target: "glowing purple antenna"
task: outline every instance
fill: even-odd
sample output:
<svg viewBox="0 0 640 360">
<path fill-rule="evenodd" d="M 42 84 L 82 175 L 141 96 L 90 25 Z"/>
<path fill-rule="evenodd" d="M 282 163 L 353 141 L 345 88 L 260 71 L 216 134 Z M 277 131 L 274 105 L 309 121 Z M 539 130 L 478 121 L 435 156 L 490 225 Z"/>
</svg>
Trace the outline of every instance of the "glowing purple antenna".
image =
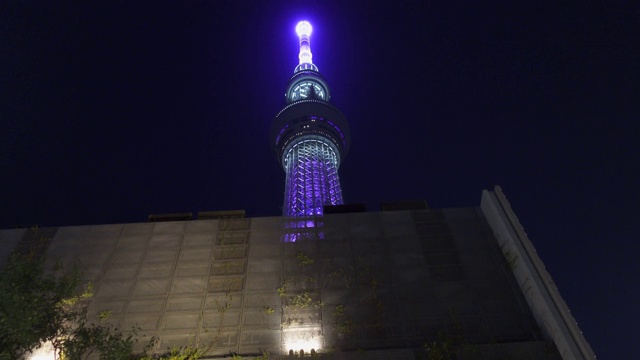
<svg viewBox="0 0 640 360">
<path fill-rule="evenodd" d="M 296 33 L 298 34 L 300 41 L 299 64 L 312 64 L 312 55 L 310 47 L 310 42 L 309 38 L 311 34 L 312 30 L 311 24 L 307 21 L 300 21 L 296 27 Z"/>
</svg>

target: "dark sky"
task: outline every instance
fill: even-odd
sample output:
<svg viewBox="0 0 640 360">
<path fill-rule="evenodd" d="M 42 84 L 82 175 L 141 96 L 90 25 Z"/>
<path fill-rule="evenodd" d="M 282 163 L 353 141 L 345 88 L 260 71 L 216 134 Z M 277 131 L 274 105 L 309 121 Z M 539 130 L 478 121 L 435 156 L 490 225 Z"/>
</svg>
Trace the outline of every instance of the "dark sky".
<svg viewBox="0 0 640 360">
<path fill-rule="evenodd" d="M 433 208 L 478 206 L 482 190 L 501 185 L 595 352 L 602 359 L 640 359 L 637 341 L 640 334 L 640 267 L 639 263 L 640 165 L 640 6 L 638 2 L 550 2 L 515 1 L 481 5 L 454 1 L 437 4 L 398 1 L 194 2 L 111 2 L 103 5 L 45 1 L 0 2 L 0 228 L 36 224 L 51 226 L 145 221 L 148 214 L 187 211 L 245 209 L 251 217 L 279 215 L 283 197 L 284 175 L 268 145 L 270 120 L 284 105 L 284 87 L 297 62 L 296 22 L 307 18 L 314 26 L 311 42 L 314 60 L 332 88 L 332 101 L 350 120 L 353 146 L 340 171 L 345 200 L 375 210 L 383 200 L 426 199 Z"/>
</svg>

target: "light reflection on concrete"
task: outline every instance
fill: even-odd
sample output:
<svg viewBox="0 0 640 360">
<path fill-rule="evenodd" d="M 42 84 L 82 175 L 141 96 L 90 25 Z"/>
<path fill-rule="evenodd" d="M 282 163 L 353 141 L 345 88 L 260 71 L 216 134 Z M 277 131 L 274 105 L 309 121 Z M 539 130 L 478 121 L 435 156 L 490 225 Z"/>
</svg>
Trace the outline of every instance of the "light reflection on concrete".
<svg viewBox="0 0 640 360">
<path fill-rule="evenodd" d="M 297 353 L 302 349 L 306 353 L 310 353 L 312 349 L 317 351 L 322 348 L 323 336 L 318 325 L 317 327 L 293 328 L 285 329 L 283 334 L 285 347 L 284 352 L 287 353 L 291 350 Z"/>
</svg>

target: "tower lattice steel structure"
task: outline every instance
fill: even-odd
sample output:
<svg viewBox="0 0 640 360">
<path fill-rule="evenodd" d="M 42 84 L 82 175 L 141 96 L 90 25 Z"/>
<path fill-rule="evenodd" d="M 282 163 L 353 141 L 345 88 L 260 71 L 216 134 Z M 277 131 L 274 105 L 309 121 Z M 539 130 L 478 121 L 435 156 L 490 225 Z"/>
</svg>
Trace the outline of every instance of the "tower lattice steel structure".
<svg viewBox="0 0 640 360">
<path fill-rule="evenodd" d="M 349 127 L 346 119 L 340 111 L 329 103 L 330 97 L 330 90 L 313 62 L 309 39 L 313 28 L 308 21 L 302 21 L 295 27 L 300 41 L 299 63 L 294 70 L 294 74 L 289 80 L 285 95 L 287 104 L 276 116 L 271 126 L 271 144 L 286 174 L 283 214 L 287 216 L 310 216 L 322 214 L 324 205 L 337 205 L 343 203 L 342 193 L 338 175 L 338 169 L 348 150 L 350 143 Z"/>
</svg>

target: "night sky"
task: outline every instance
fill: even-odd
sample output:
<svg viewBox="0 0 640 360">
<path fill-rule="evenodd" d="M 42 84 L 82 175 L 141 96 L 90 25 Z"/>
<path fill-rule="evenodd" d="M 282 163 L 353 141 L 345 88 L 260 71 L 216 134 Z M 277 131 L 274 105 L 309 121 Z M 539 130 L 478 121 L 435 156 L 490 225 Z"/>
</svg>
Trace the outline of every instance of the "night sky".
<svg viewBox="0 0 640 360">
<path fill-rule="evenodd" d="M 280 215 L 284 189 L 284 174 L 269 147 L 268 136 L 271 120 L 284 105 L 284 88 L 297 63 L 298 40 L 294 30 L 297 21 L 307 18 L 315 28 L 310 41 L 315 62 L 330 85 L 333 103 L 350 119 L 352 148 L 340 170 L 344 198 L 347 203 L 363 203 L 375 211 L 383 201 L 425 199 L 432 208 L 479 206 L 481 191 L 500 184 L 599 359 L 639 359 L 640 305 L 639 222 L 640 186 L 640 5 L 636 2 L 494 2 L 493 6 L 447 1 L 445 5 L 397 1 L 246 2 L 240 1 L 153 3 L 66 4 L 50 2 L 4 1 L 0 3 L 0 228 L 38 224 L 44 226 L 144 222 L 149 214 L 211 210 L 246 209 L 248 217 Z"/>
</svg>

